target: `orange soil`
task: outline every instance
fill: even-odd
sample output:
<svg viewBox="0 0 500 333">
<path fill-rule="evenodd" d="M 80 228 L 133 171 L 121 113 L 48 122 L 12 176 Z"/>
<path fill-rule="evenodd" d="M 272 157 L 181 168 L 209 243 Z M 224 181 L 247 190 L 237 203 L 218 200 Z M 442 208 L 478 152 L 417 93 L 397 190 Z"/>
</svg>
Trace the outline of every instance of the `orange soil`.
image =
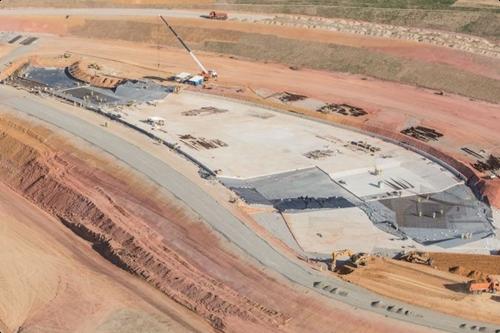
<svg viewBox="0 0 500 333">
<path fill-rule="evenodd" d="M 246 33 L 250 32 L 259 34 L 270 35 L 297 40 L 312 41 L 361 48 L 366 48 L 387 54 L 430 63 L 442 63 L 473 73 L 496 79 L 500 79 L 500 72 L 498 68 L 499 60 L 451 49 L 411 41 L 374 37 L 316 29 L 306 29 L 298 27 L 289 27 L 230 21 L 219 21 L 179 18 L 170 18 L 171 23 L 178 27 L 198 27 L 206 30 L 206 35 L 210 37 L 210 30 L 224 30 L 229 32 L 233 31 Z M 34 32 L 47 32 L 59 34 L 67 34 L 70 29 L 83 24 L 85 17 L 73 17 L 69 20 L 65 20 L 60 17 L 32 17 L 26 18 L 4 17 L 0 23 L 0 29 Z M 136 18 L 128 18 L 132 21 L 141 21 L 159 23 L 155 18 Z M 197 41 L 196 36 L 192 36 L 194 42 L 203 41 L 200 36 Z M 107 17 L 106 19 L 122 20 L 124 18 L 113 18 Z M 230 40 L 229 35 L 225 40 Z M 214 41 L 213 37 L 207 38 Z M 160 30 L 161 34 L 165 33 Z"/>
<path fill-rule="evenodd" d="M 500 304 L 491 299 L 489 295 L 469 295 L 464 292 L 464 287 L 468 279 L 458 275 L 442 271 L 426 266 L 382 258 L 374 258 L 366 267 L 354 270 L 351 274 L 344 276 L 346 280 L 358 284 L 375 292 L 421 306 L 433 308 L 446 313 L 453 314 L 459 313 L 462 317 L 471 319 L 500 324 L 500 318 L 498 314 L 500 310 Z"/>
<path fill-rule="evenodd" d="M 7 183 L 19 193 L 50 214 L 59 217 L 62 223 L 51 219 L 51 224 L 61 228 L 63 224 L 78 235 L 92 243 L 95 250 L 113 263 L 139 276 L 180 304 L 198 314 L 213 326 L 229 332 L 254 331 L 265 332 L 270 331 L 298 332 L 337 329 L 347 332 L 381 332 L 389 330 L 418 332 L 414 327 L 361 311 L 355 312 L 342 304 L 333 302 L 325 303 L 324 299 L 295 290 L 288 282 L 276 276 L 270 277 L 250 264 L 245 259 L 228 252 L 227 243 L 221 241 L 187 209 L 173 198 L 157 189 L 145 179 L 138 178 L 126 168 L 116 166 L 113 160 L 94 157 L 96 152 L 82 143 L 82 150 L 70 145 L 67 140 L 43 128 L 4 116 L 0 122 L 0 148 L 2 152 L 0 163 L 0 180 Z"/>
<path fill-rule="evenodd" d="M 31 331 L 92 332 L 98 331 L 107 326 L 120 324 L 122 332 L 165 332 L 170 329 L 185 333 L 194 331 L 205 332 L 210 328 L 194 315 L 168 299 L 145 283 L 118 269 L 95 253 L 88 244 L 70 232 L 55 219 L 27 201 L 0 182 L 0 239 L 2 246 L 0 273 L 0 327 L 3 332 Z"/>
<path fill-rule="evenodd" d="M 459 148 L 466 146 L 476 150 L 484 149 L 496 154 L 500 153 L 500 134 L 497 129 L 500 118 L 500 106 L 453 95 L 439 96 L 428 90 L 395 83 L 371 79 L 365 80 L 358 76 L 310 70 L 292 71 L 283 65 L 255 63 L 207 54 L 200 54 L 208 68 L 216 68 L 222 76 L 218 83 L 218 87 L 233 87 L 219 92 L 230 96 L 251 99 L 258 102 L 267 103 L 253 95 L 236 93 L 237 88 L 256 90 L 263 89 L 273 92 L 289 90 L 327 102 L 346 103 L 362 107 L 369 111 L 371 116 L 352 119 L 334 115 L 322 115 L 310 110 L 294 110 L 314 117 L 346 124 L 386 135 L 388 129 L 396 133 L 410 124 L 420 124 L 434 128 L 446 135 L 438 142 L 433 142 L 429 145 L 468 165 L 475 162 L 474 158 L 463 153 Z M 170 73 L 186 70 L 196 72 L 197 68 L 183 50 L 174 49 L 153 49 L 145 45 L 139 48 L 137 43 L 133 43 L 65 38 L 63 42 L 53 37 L 45 37 L 39 43 L 41 49 L 34 51 L 38 54 L 48 54 L 61 53 L 68 50 L 84 55 L 93 56 L 98 54 L 97 59 L 119 59 L 125 72 L 153 72 L 157 75 L 166 69 Z M 80 24 L 83 18 L 75 18 L 66 24 L 57 18 L 35 18 L 29 22 L 12 18 L 0 21 L 0 28 L 51 31 L 57 30 L 61 33 L 67 32 L 68 27 Z M 488 181 L 482 190 L 489 195 L 491 204 L 500 208 L 500 186 L 498 181 Z M 462 53 L 444 49 L 439 50 L 448 59 L 455 59 L 458 66 L 467 62 Z M 231 29 L 246 26 L 242 23 L 201 21 L 201 24 L 231 24 Z M 417 54 L 433 54 L 424 46 L 418 45 Z M 378 47 L 392 48 L 387 41 L 381 40 Z M 411 42 L 404 42 L 405 53 L 411 52 Z M 270 29 L 275 27 L 254 25 L 256 29 Z M 367 46 L 377 41 L 367 38 Z M 315 31 L 320 35 L 330 33 Z M 141 66 L 133 68 L 124 64 Z M 449 52 L 455 52 L 455 58 Z"/>
<path fill-rule="evenodd" d="M 410 124 L 420 124 L 434 128 L 446 135 L 438 142 L 433 142 L 428 145 L 445 153 L 466 165 L 475 162 L 474 158 L 463 153 L 460 148 L 466 146 L 476 150 L 485 149 L 496 154 L 500 153 L 500 133 L 497 129 L 500 118 L 500 106 L 486 102 L 474 101 L 464 97 L 453 95 L 438 96 L 425 89 L 371 79 L 365 80 L 358 76 L 338 74 L 311 70 L 293 71 L 283 65 L 252 63 L 236 59 L 203 54 L 202 57 L 209 67 L 215 68 L 224 75 L 217 82 L 217 87 L 230 89 L 207 91 L 239 98 L 245 98 L 258 103 L 269 104 L 251 92 L 260 89 L 276 92 L 287 90 L 306 95 L 322 101 L 351 104 L 365 108 L 371 115 L 367 117 L 355 118 L 348 118 L 336 115 L 325 115 L 312 111 L 281 105 L 271 105 L 275 107 L 285 108 L 314 117 L 338 123 L 342 123 L 387 136 L 392 136 Z M 160 71 L 166 69 L 170 73 L 186 70 L 196 72 L 196 67 L 182 50 L 153 50 L 147 47 L 137 48 L 136 44 L 119 42 L 103 44 L 82 39 L 64 38 L 64 47 L 80 55 L 109 63 L 112 67 L 137 76 L 151 74 L 167 77 L 170 75 Z M 487 181 L 484 191 L 488 196 L 491 204 L 500 208 L 500 181 Z M 37 54 L 52 54 L 57 51 L 55 39 L 46 38 Z M 160 58 L 160 70 L 154 70 Z M 411 141 L 402 135 L 396 138 Z M 111 61 L 119 55 L 120 62 Z M 240 88 L 247 93 L 236 93 Z M 423 148 L 427 149 L 419 142 L 414 142 Z M 471 170 L 465 170 L 468 176 Z"/>
<path fill-rule="evenodd" d="M 486 274 L 500 275 L 500 256 L 496 255 L 484 255 L 462 254 L 440 253 L 430 253 L 434 266 L 441 270 L 446 271 L 455 266 L 460 266 L 465 271 L 477 271 Z"/>
<path fill-rule="evenodd" d="M 474 158 L 462 152 L 460 148 L 466 146 L 476 150 L 484 149 L 496 154 L 500 153 L 500 133 L 497 129 L 500 121 L 500 106 L 453 95 L 439 96 L 428 90 L 396 83 L 370 79 L 364 80 L 358 76 L 310 70 L 291 71 L 283 65 L 255 63 L 207 54 L 200 54 L 208 68 L 216 68 L 221 75 L 218 85 L 254 90 L 263 89 L 273 92 L 292 91 L 327 102 L 347 103 L 362 107 L 370 112 L 370 116 L 353 119 L 332 115 L 322 115 L 310 110 L 294 110 L 315 117 L 346 124 L 386 135 L 389 128 L 395 134 L 408 125 L 422 124 L 443 132 L 446 136 L 437 142 L 431 142 L 431 146 L 468 165 L 475 162 Z M 296 28 L 279 27 L 237 22 L 220 22 L 186 19 L 171 19 L 177 25 L 197 25 L 207 28 L 220 28 L 237 31 L 249 30 L 299 39 L 304 38 L 360 47 L 365 47 L 426 61 L 437 61 L 436 57 L 451 65 L 478 73 L 489 73 L 495 77 L 498 73 L 495 59 L 484 60 L 457 51 L 405 41 L 400 41 Z M 69 50 L 86 55 L 99 55 L 98 58 L 116 59 L 129 64 L 139 65 L 143 69 L 155 70 L 157 75 L 166 69 L 169 73 L 188 70 L 196 73 L 197 69 L 184 51 L 176 49 L 153 49 L 145 45 L 139 48 L 137 43 L 132 43 L 65 38 L 63 43 L 59 38 L 45 37 L 40 42 L 41 49 L 34 51 L 39 54 L 54 54 Z M 16 18 L 7 17 L 0 22 L 0 29 L 66 33 L 83 22 L 84 18 L 78 17 L 67 20 L 52 17 Z M 488 181 L 482 190 L 488 194 L 492 205 L 500 208 L 500 182 Z M 254 95 L 236 93 L 234 89 L 224 89 L 221 93 L 265 103 Z M 124 72 L 131 71 L 130 66 L 124 66 Z"/>
<path fill-rule="evenodd" d="M 376 113 L 375 117 L 357 119 L 360 124 L 399 130 L 412 120 L 433 127 L 446 133 L 442 148 L 467 162 L 471 161 L 457 150 L 462 146 L 468 144 L 487 149 L 499 149 L 500 135 L 496 129 L 500 116 L 500 106 L 476 101 L 457 96 L 437 96 L 426 90 L 394 83 L 375 80 L 362 80 L 359 76 L 345 75 L 311 70 L 291 71 L 285 66 L 270 64 L 253 63 L 209 55 L 201 56 L 208 67 L 216 68 L 221 75 L 220 85 L 239 85 L 256 89 L 263 88 L 276 92 L 290 90 L 325 101 L 344 102 L 357 105 Z M 260 25 L 247 23 L 194 20 L 172 19 L 175 24 L 193 24 L 207 28 L 226 28 L 231 30 L 252 31 L 264 33 L 271 33 L 297 39 L 301 38 L 376 49 L 434 61 L 439 57 L 441 61 L 454 63 L 458 68 L 467 67 L 478 69 L 482 73 L 490 73 L 495 75 L 497 66 L 489 65 L 483 68 L 481 62 L 473 61 L 471 57 L 460 52 L 406 41 L 398 41 L 321 31 Z M 41 41 L 43 48 L 38 53 L 67 50 L 119 60 L 141 65 L 154 69 L 160 61 L 160 69 L 166 69 L 170 72 L 185 70 L 198 71 L 191 59 L 181 50 L 153 50 L 146 45 L 139 47 L 137 43 L 125 43 L 108 41 L 95 41 L 80 39 L 65 39 L 63 43 L 49 37 Z M 28 18 L 21 19 L 7 17 L 0 22 L 0 29 L 54 32 L 63 34 L 71 27 L 77 26 L 83 22 L 82 17 L 72 18 L 69 23 L 59 18 Z"/>
<path fill-rule="evenodd" d="M 13 48 L 11 45 L 7 44 L 0 44 L 0 57 L 2 57 L 10 52 Z"/>
</svg>

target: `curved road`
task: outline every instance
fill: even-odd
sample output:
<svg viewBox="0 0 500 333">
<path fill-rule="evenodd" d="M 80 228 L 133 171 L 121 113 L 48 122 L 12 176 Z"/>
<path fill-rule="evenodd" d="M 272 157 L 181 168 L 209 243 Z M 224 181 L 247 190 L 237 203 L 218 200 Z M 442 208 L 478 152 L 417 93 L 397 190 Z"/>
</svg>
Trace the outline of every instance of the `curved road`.
<svg viewBox="0 0 500 333">
<path fill-rule="evenodd" d="M 334 277 L 329 277 L 308 267 L 282 254 L 254 232 L 195 184 L 165 163 L 129 142 L 122 139 L 105 129 L 86 122 L 56 107 L 45 104 L 42 98 L 5 86 L 0 86 L 0 105 L 4 105 L 58 127 L 71 134 L 81 138 L 107 152 L 149 178 L 157 184 L 172 193 L 197 213 L 214 229 L 262 265 L 279 273 L 291 281 L 313 290 L 325 296 L 347 304 L 393 318 L 449 332 L 468 332 L 474 325 L 476 330 L 487 333 L 500 333 L 500 328 L 489 324 L 469 321 L 382 297 L 357 286 L 345 282 Z"/>
</svg>

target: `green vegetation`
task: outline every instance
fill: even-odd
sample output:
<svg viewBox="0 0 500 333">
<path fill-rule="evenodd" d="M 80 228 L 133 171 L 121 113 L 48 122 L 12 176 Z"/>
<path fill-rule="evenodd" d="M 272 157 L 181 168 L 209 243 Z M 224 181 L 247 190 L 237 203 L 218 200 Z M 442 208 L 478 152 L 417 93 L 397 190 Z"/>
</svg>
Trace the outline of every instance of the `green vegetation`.
<svg viewBox="0 0 500 333">
<path fill-rule="evenodd" d="M 495 40 L 500 38 L 500 8 L 466 7 L 468 8 L 452 6 L 456 0 L 310 0 L 220 0 L 216 2 L 221 10 L 246 10 L 256 12 L 294 14 L 319 16 L 329 18 L 339 18 L 402 26 L 433 29 L 471 34 Z"/>
<path fill-rule="evenodd" d="M 265 4 L 270 5 L 309 6 L 331 6 L 354 7 L 394 8 L 398 8 L 407 9 L 411 8 L 428 9 L 446 9 L 455 3 L 456 0 L 312 0 L 308 1 L 304 0 L 237 0 L 233 1 L 227 1 L 236 4 L 253 4 L 260 5 Z"/>
</svg>

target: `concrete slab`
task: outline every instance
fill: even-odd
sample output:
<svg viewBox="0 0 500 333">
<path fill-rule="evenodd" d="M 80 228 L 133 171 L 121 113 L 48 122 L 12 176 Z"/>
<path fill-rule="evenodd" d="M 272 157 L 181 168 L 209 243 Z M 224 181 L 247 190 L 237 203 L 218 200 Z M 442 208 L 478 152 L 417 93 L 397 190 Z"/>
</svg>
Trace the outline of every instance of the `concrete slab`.
<svg viewBox="0 0 500 333">
<path fill-rule="evenodd" d="M 433 162 L 403 148 L 370 136 L 325 124 L 303 119 L 282 113 L 274 112 L 258 106 L 233 101 L 216 96 L 184 92 L 178 95 L 171 95 L 163 102 L 156 106 L 142 106 L 137 108 L 138 112 L 130 112 L 127 119 L 138 124 L 141 119 L 153 116 L 159 116 L 168 120 L 163 130 L 167 140 L 178 143 L 180 147 L 214 170 L 222 177 L 245 179 L 317 167 L 328 174 L 352 192 L 360 197 L 382 196 L 392 189 L 389 184 L 382 188 L 373 185 L 380 177 L 374 174 L 377 169 L 383 180 L 394 183 L 392 179 L 409 183 L 408 188 L 401 190 L 401 195 L 412 195 L 416 193 L 441 191 L 460 182 L 453 175 Z M 200 149 L 194 148 L 183 142 L 180 137 L 187 134 L 213 140 L 220 140 L 228 145 L 215 149 Z M 203 107 L 214 107 L 230 111 L 209 115 L 185 117 L 182 112 Z M 307 157 L 309 153 L 317 150 L 332 151 L 326 156 L 316 159 Z M 360 142 L 369 147 L 374 147 L 373 151 L 359 147 Z"/>
<path fill-rule="evenodd" d="M 256 222 L 270 232 L 274 236 L 282 241 L 293 250 L 300 254 L 304 253 L 302 249 L 297 243 L 283 218 L 279 213 L 275 212 L 262 212 L 251 215 Z"/>
<path fill-rule="evenodd" d="M 367 216 L 360 208 L 350 208 L 327 210 L 307 211 L 296 213 L 284 214 L 285 218 L 300 246 L 307 252 L 325 254 L 330 254 L 332 250 L 348 248 L 354 251 L 371 252 L 374 248 L 381 247 L 396 249 L 402 249 L 402 246 L 418 245 L 410 240 L 401 240 L 375 227 Z"/>
<path fill-rule="evenodd" d="M 444 191 L 423 196 L 414 196 L 402 198 L 396 198 L 379 201 L 394 214 L 391 222 L 401 231 L 418 242 L 427 245 L 433 244 L 443 247 L 454 247 L 488 237 L 492 238 L 493 231 L 489 221 L 490 209 L 487 205 L 477 200 L 471 190 L 466 185 L 458 185 Z"/>
<path fill-rule="evenodd" d="M 268 200 L 296 198 L 305 196 L 317 198 L 326 198 L 335 196 L 342 197 L 350 196 L 349 192 L 331 180 L 329 176 L 318 168 L 315 167 L 307 169 L 294 171 L 243 180 L 239 179 L 219 177 L 219 180 L 226 186 L 230 188 L 254 188 L 263 196 Z"/>
</svg>

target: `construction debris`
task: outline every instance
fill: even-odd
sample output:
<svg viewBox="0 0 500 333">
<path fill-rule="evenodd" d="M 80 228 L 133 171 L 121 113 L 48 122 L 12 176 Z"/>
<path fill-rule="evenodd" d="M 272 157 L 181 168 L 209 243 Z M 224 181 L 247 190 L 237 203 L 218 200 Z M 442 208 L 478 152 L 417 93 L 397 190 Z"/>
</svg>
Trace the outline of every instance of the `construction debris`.
<svg viewBox="0 0 500 333">
<path fill-rule="evenodd" d="M 204 149 L 214 149 L 228 146 L 226 143 L 220 140 L 216 139 L 208 139 L 201 137 L 198 138 L 193 136 L 189 134 L 184 134 L 186 135 L 180 135 L 181 142 L 182 142 L 193 149 L 197 150 Z"/>
<path fill-rule="evenodd" d="M 153 116 L 154 117 L 150 117 L 145 121 L 149 124 L 156 126 L 165 126 L 166 120 L 164 118 Z"/>
<path fill-rule="evenodd" d="M 307 98 L 307 96 L 293 93 L 287 92 L 282 92 L 284 93 L 280 94 L 278 98 L 281 102 L 286 103 L 299 101 L 303 100 Z"/>
<path fill-rule="evenodd" d="M 305 153 L 304 156 L 310 159 L 312 159 L 316 160 L 321 159 L 332 156 L 334 153 L 335 152 L 329 149 L 325 149 L 327 150 L 316 150 Z"/>
<path fill-rule="evenodd" d="M 195 109 L 187 111 L 180 113 L 184 116 L 197 116 L 202 115 L 200 116 L 207 115 L 218 114 L 228 112 L 228 110 L 226 109 L 221 109 L 214 107 L 202 107 L 199 109 Z"/>
<path fill-rule="evenodd" d="M 463 147 L 460 149 L 470 155 L 479 159 L 482 159 L 484 156 L 479 153 L 478 153 L 471 149 L 466 147 Z"/>
<path fill-rule="evenodd" d="M 318 112 L 326 114 L 336 113 L 348 116 L 358 117 L 363 116 L 367 114 L 367 112 L 361 108 L 352 106 L 347 104 L 338 104 L 330 103 L 332 104 L 327 104 L 317 109 L 317 113 Z"/>
<path fill-rule="evenodd" d="M 417 126 L 415 127 L 410 127 L 401 131 L 401 133 L 415 138 L 422 141 L 427 142 L 431 140 L 437 141 L 439 138 L 443 136 L 443 134 L 431 128 L 429 128 L 421 126 Z"/>
<path fill-rule="evenodd" d="M 500 168 L 500 156 L 495 156 L 491 154 L 490 154 L 487 160 L 483 162 L 484 161 L 478 161 L 472 165 L 474 168 L 481 172 L 485 172 L 489 171 L 494 172 L 499 170 Z"/>
<path fill-rule="evenodd" d="M 20 44 L 25 46 L 29 45 L 33 43 L 37 40 L 39 39 L 36 37 L 29 37 L 27 38 L 21 42 L 20 43 Z"/>
<path fill-rule="evenodd" d="M 374 153 L 380 151 L 381 149 L 377 147 L 371 145 L 366 142 L 362 141 L 351 141 L 347 146 L 351 145 L 350 146 L 356 150 L 358 150 L 363 151 L 367 153 L 369 152 Z"/>
<path fill-rule="evenodd" d="M 409 252 L 404 252 L 400 254 L 397 258 L 397 259 L 406 261 L 412 263 L 425 265 L 432 266 L 433 261 L 432 260 L 429 254 L 430 253 L 425 252 L 415 251 L 411 251 Z"/>
<path fill-rule="evenodd" d="M 22 38 L 22 35 L 19 35 L 13 38 L 9 41 L 8 42 L 9 44 L 13 44 Z"/>
</svg>

